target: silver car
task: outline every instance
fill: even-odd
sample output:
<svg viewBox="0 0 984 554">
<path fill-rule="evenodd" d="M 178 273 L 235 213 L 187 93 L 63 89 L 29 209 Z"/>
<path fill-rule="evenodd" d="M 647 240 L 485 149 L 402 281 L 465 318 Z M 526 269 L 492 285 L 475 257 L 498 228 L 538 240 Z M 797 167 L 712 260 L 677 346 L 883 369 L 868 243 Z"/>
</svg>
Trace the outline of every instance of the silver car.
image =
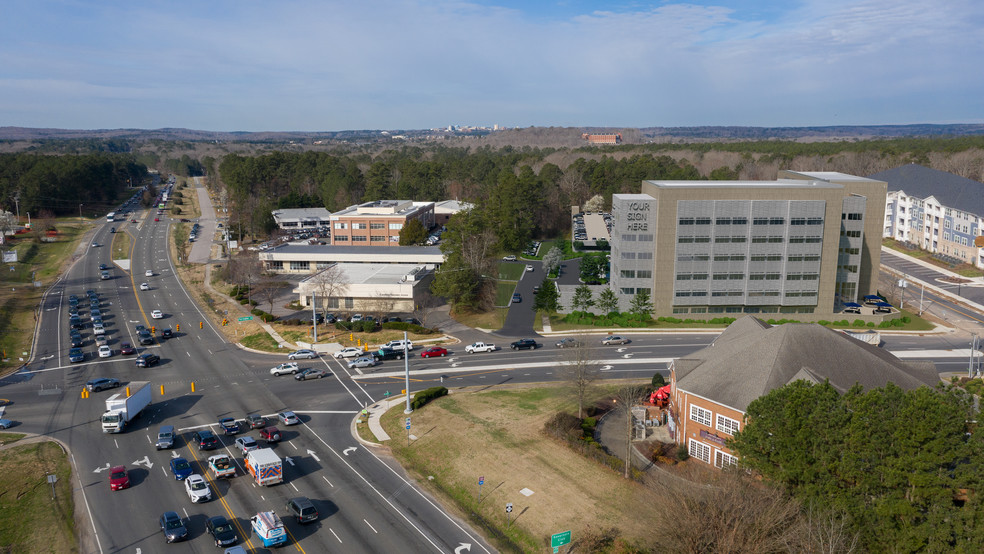
<svg viewBox="0 0 984 554">
<path fill-rule="evenodd" d="M 602 345 L 622 345 L 627 344 L 631 341 L 627 338 L 622 336 L 615 335 L 611 335 L 602 340 Z"/>
<path fill-rule="evenodd" d="M 375 357 L 363 356 L 356 359 L 348 363 L 348 368 L 350 369 L 372 367 L 376 365 L 376 361 Z"/>
</svg>

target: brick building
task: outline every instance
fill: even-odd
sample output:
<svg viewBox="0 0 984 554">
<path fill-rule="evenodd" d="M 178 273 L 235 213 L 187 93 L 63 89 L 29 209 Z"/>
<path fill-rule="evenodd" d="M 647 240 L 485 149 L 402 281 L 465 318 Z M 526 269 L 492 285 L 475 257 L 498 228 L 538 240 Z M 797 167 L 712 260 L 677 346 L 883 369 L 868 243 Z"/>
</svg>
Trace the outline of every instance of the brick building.
<svg viewBox="0 0 984 554">
<path fill-rule="evenodd" d="M 419 220 L 426 231 L 435 225 L 435 204 L 431 202 L 415 202 L 408 200 L 378 200 L 348 207 L 331 215 L 331 244 L 338 246 L 399 246 L 399 235 L 404 226 L 413 219 Z"/>
</svg>

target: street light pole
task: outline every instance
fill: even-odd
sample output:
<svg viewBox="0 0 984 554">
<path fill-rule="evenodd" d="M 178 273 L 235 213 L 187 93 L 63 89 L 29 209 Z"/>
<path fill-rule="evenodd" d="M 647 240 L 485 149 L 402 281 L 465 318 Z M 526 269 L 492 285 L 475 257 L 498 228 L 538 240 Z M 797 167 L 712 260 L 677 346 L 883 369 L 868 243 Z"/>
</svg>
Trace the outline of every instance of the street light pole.
<svg viewBox="0 0 984 554">
<path fill-rule="evenodd" d="M 85 205 L 81 203 L 79 205 L 80 220 L 80 224 L 81 224 L 83 219 L 82 216 L 82 207 Z"/>
<path fill-rule="evenodd" d="M 404 341 L 403 345 L 404 349 L 405 373 L 406 404 L 405 414 L 409 414 L 413 411 L 411 407 L 409 384 L 409 369 L 408 340 L 407 333 L 405 330 L 404 337 Z"/>
</svg>

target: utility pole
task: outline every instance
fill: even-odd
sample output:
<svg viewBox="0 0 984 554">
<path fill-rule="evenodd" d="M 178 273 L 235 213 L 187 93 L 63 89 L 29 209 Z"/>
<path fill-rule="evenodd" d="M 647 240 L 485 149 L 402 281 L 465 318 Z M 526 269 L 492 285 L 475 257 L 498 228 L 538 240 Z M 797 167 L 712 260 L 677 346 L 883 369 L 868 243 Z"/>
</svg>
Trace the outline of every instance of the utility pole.
<svg viewBox="0 0 984 554">
<path fill-rule="evenodd" d="M 404 333 L 404 345 L 403 343 L 404 351 L 405 373 L 406 405 L 404 414 L 409 414 L 413 411 L 411 407 L 409 384 L 409 358 L 407 344 L 408 339 L 406 330 Z"/>
<path fill-rule="evenodd" d="M 13 198 L 15 202 L 16 211 L 17 217 L 17 223 L 19 226 L 19 198 L 20 192 L 18 191 L 14 196 Z"/>
</svg>

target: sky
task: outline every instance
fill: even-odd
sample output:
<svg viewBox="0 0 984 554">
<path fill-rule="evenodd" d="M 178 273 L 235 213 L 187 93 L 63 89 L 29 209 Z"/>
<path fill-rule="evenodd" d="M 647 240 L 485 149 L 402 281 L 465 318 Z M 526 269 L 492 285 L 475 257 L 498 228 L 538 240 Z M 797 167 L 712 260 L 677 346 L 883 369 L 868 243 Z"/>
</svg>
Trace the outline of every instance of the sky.
<svg viewBox="0 0 984 554">
<path fill-rule="evenodd" d="M 984 3 L 979 0 L 723 0 L 719 1 L 457 0 L 257 0 L 159 1 L 5 0 L 0 6 L 0 126 L 91 129 L 179 127 L 215 131 L 312 131 L 425 129 L 453 125 L 499 126 L 624 127 L 725 125 L 760 126 L 806 126 L 984 122 Z"/>
</svg>

